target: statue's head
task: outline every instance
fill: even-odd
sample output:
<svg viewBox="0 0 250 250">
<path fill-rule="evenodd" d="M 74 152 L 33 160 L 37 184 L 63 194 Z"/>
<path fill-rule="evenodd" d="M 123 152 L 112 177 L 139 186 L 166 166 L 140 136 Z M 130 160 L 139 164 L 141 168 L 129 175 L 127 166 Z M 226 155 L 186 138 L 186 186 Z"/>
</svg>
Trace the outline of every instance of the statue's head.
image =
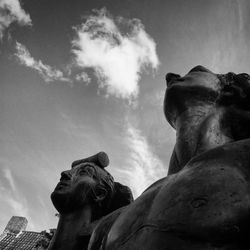
<svg viewBox="0 0 250 250">
<path fill-rule="evenodd" d="M 239 110 L 250 110 L 250 76 L 247 74 L 236 74 L 232 73 L 222 74 L 216 74 L 202 66 L 196 66 L 183 77 L 177 74 L 169 73 L 166 75 L 167 87 L 164 103 L 164 113 L 171 126 L 176 127 L 176 120 L 181 114 L 187 110 L 198 106 L 206 108 L 207 107 L 227 107 Z"/>
<path fill-rule="evenodd" d="M 62 172 L 60 180 L 51 196 L 52 201 L 56 209 L 61 213 L 71 212 L 82 208 L 87 205 L 90 205 L 102 215 L 109 213 L 114 201 L 114 197 L 117 192 L 117 185 L 113 178 L 105 169 L 109 162 L 108 157 L 103 151 L 95 155 L 72 163 L 72 169 L 68 170 Z M 131 202 L 133 198 L 130 190 L 128 187 L 126 194 L 124 192 L 124 203 L 120 206 L 126 205 Z"/>
</svg>

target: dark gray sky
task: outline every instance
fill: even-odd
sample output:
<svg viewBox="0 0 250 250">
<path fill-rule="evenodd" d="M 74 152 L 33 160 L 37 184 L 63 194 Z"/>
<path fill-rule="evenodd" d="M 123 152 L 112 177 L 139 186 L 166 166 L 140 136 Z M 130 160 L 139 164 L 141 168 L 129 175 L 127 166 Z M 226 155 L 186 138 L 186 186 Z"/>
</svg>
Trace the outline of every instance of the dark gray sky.
<svg viewBox="0 0 250 250">
<path fill-rule="evenodd" d="M 50 194 L 58 181 L 61 171 L 69 169 L 72 161 L 102 151 L 108 152 L 111 162 L 108 169 L 116 180 L 130 186 L 136 197 L 149 185 L 167 173 L 169 159 L 174 145 L 174 131 L 165 120 L 162 109 L 162 105 L 165 88 L 165 73 L 170 72 L 184 74 L 194 66 L 201 64 L 216 72 L 225 73 L 229 71 L 249 73 L 249 37 L 250 33 L 249 20 L 250 3 L 245 0 L 174 0 L 99 0 L 22 0 L 20 5 L 18 0 L 0 0 L 0 114 L 1 118 L 0 125 L 0 215 L 0 232 L 12 215 L 27 216 L 30 230 L 40 230 L 56 227 L 57 219 L 54 215 L 56 212 L 50 201 Z"/>
</svg>

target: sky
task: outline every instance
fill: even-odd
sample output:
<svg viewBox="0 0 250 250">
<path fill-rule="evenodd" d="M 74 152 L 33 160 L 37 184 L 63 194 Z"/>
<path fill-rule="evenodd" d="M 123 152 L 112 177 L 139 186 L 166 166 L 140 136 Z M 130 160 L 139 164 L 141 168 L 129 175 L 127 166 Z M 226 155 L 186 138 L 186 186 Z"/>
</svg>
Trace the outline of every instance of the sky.
<svg viewBox="0 0 250 250">
<path fill-rule="evenodd" d="M 146 187 L 167 174 L 169 161 L 175 142 L 175 132 L 166 121 L 163 112 L 163 100 L 166 87 L 164 74 L 172 72 L 184 75 L 195 65 L 202 65 L 217 73 L 240 72 L 250 73 L 250 51 L 249 47 L 250 27 L 250 2 L 246 0 L 153 0 L 0 0 L 0 193 L 0 233 L 12 215 L 25 216 L 29 222 L 27 230 L 39 231 L 56 227 L 57 223 L 56 211 L 50 200 L 50 195 L 58 181 L 63 170 L 69 169 L 73 161 L 104 151 L 109 155 L 110 163 L 107 169 L 117 181 L 130 186 L 136 199 Z"/>
</svg>

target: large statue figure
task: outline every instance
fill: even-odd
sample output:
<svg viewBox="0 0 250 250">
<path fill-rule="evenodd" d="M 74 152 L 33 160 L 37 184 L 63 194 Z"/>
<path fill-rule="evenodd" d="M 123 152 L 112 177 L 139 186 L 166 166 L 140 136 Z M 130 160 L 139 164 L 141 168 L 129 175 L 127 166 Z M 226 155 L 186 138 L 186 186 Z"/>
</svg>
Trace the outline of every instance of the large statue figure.
<svg viewBox="0 0 250 250">
<path fill-rule="evenodd" d="M 95 155 L 72 163 L 72 169 L 62 172 L 60 181 L 51 195 L 52 202 L 60 214 L 58 226 L 49 248 L 51 250 L 83 250 L 87 248 L 92 231 L 100 218 L 119 208 L 129 204 L 133 201 L 131 190 L 126 186 L 114 181 L 112 176 L 104 169 L 109 163 L 108 156 L 103 151 Z"/>
<path fill-rule="evenodd" d="M 200 249 L 212 250 L 239 249 L 250 249 L 250 143 L 250 77 L 246 74 L 237 74 L 230 73 L 223 75 L 215 74 L 201 66 L 197 66 L 183 77 L 171 73 L 166 75 L 167 87 L 164 104 L 164 111 L 168 121 L 176 130 L 176 143 L 170 163 L 168 176 L 151 185 L 140 197 L 122 211 L 119 210 L 105 217 L 96 227 L 90 241 L 89 250 L 174 250 L 185 249 L 189 250 Z"/>
</svg>

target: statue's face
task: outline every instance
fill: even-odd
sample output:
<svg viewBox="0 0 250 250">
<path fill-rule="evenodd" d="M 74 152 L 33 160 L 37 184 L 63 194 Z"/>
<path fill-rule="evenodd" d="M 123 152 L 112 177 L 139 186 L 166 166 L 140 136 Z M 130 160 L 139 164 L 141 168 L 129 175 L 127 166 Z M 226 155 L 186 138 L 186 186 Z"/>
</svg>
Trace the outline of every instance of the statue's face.
<svg viewBox="0 0 250 250">
<path fill-rule="evenodd" d="M 214 102 L 219 93 L 221 86 L 220 82 L 217 76 L 213 73 L 205 68 L 201 66 L 197 66 L 191 70 L 188 74 L 183 77 L 176 74 L 171 73 L 167 74 L 166 78 L 167 82 L 167 88 L 165 96 L 164 105 L 164 112 L 167 118 L 171 125 L 175 127 L 175 122 L 177 117 L 189 108 L 200 105 L 205 105 Z"/>
<path fill-rule="evenodd" d="M 103 170 L 94 164 L 92 163 L 82 163 L 69 170 L 65 171 L 61 173 L 61 177 L 59 182 L 55 188 L 51 196 L 52 201 L 56 209 L 60 212 L 67 212 L 75 210 L 80 208 L 87 204 L 93 203 L 93 193 L 95 192 L 98 182 L 97 175 L 100 176 L 103 174 L 105 174 Z"/>
</svg>

